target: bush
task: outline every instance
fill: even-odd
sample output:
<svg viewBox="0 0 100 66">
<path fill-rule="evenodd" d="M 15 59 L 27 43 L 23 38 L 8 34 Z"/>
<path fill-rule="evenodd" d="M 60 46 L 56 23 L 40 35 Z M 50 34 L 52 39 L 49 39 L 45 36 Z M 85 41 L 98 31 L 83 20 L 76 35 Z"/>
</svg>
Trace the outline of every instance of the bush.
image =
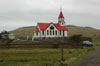
<svg viewBox="0 0 100 66">
<path fill-rule="evenodd" d="M 86 41 L 87 40 L 92 42 L 92 38 L 90 37 L 82 37 L 82 41 Z"/>
<path fill-rule="evenodd" d="M 57 44 L 53 44 L 53 48 L 59 48 L 59 45 Z"/>
<path fill-rule="evenodd" d="M 82 40 L 82 35 L 74 35 L 70 37 L 69 36 L 68 42 L 80 43 Z"/>
</svg>

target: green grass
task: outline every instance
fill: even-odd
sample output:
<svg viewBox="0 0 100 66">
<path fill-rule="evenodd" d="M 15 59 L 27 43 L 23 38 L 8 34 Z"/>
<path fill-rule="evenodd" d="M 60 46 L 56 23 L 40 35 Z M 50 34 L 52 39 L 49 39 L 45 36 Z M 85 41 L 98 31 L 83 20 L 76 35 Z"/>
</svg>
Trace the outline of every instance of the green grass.
<svg viewBox="0 0 100 66">
<path fill-rule="evenodd" d="M 81 57 L 87 54 L 93 50 L 93 48 L 84 47 L 82 48 L 75 48 L 77 49 L 73 48 L 64 48 L 64 56 L 65 60 L 64 62 L 60 62 L 61 57 L 60 48 L 55 49 L 51 48 L 34 48 L 32 49 L 33 48 L 29 49 L 0 49 L 0 61 L 4 61 L 2 62 L 0 62 L 0 66 L 65 66 L 69 65 L 68 66 L 73 62 L 77 60 Z"/>
<path fill-rule="evenodd" d="M 95 37 L 97 38 L 93 38 L 93 44 L 98 46 L 99 44 L 100 46 L 100 37 Z"/>
</svg>

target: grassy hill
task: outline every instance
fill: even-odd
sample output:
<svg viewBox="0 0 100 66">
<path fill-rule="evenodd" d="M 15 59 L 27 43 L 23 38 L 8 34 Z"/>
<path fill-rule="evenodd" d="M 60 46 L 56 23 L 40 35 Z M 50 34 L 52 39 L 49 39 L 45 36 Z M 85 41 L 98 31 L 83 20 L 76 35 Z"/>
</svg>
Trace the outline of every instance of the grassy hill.
<svg viewBox="0 0 100 66">
<path fill-rule="evenodd" d="M 23 27 L 16 29 L 12 31 L 9 32 L 15 34 L 16 37 L 26 37 L 28 34 L 29 37 L 33 37 L 32 36 L 35 29 L 35 26 L 30 26 L 26 27 Z"/>
<path fill-rule="evenodd" d="M 68 36 L 70 36 L 76 34 L 82 34 L 84 36 L 92 37 L 96 37 L 100 36 L 100 30 L 99 29 L 95 29 L 90 27 L 83 27 L 70 25 L 67 25 L 68 31 Z M 30 38 L 33 34 L 33 32 L 35 28 L 35 26 L 27 26 L 29 27 L 24 27 L 16 29 L 17 30 L 9 31 L 12 33 L 16 35 L 16 37 L 26 37 L 28 35 Z"/>
<path fill-rule="evenodd" d="M 83 36 L 92 37 L 96 37 L 100 36 L 100 30 L 98 29 L 93 28 L 89 27 L 85 27 L 75 26 L 68 25 L 68 31 L 69 29 L 68 34 L 70 36 L 76 34 L 82 34 Z"/>
</svg>

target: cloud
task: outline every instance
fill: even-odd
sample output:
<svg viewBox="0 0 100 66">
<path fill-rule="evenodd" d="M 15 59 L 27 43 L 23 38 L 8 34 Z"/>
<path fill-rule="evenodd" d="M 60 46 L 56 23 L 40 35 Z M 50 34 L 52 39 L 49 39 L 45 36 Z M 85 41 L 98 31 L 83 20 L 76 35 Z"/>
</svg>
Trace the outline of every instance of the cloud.
<svg viewBox="0 0 100 66">
<path fill-rule="evenodd" d="M 70 21 L 66 24 L 82 25 L 83 26 L 87 25 L 85 26 L 92 26 L 98 28 L 100 28 L 99 26 L 97 27 L 98 24 L 100 24 L 99 21 L 100 23 L 100 7 L 99 9 L 100 5 L 100 0 L 0 0 L 0 26 L 20 26 L 18 27 L 23 26 L 36 25 L 37 22 L 57 22 L 57 20 L 59 13 L 60 5 L 62 5 L 63 12 L 67 22 L 67 20 Z"/>
<path fill-rule="evenodd" d="M 98 13 L 99 12 L 100 14 L 100 8 L 99 10 L 100 2 L 99 0 L 1 0 L 0 3 L 0 9 L 1 7 L 0 12 L 6 13 L 4 12 L 9 13 L 9 12 L 20 13 L 25 13 L 30 12 L 45 11 L 49 11 L 54 10 L 52 11 L 59 9 L 60 5 L 62 5 L 63 9 L 70 12 L 85 12 L 86 14 L 86 12 L 90 13 L 88 12 L 93 13 Z"/>
</svg>

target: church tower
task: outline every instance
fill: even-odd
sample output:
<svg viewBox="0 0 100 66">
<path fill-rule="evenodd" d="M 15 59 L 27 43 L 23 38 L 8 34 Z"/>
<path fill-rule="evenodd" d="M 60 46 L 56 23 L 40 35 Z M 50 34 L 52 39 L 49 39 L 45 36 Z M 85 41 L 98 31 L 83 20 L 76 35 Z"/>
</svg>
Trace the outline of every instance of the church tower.
<svg viewBox="0 0 100 66">
<path fill-rule="evenodd" d="M 64 15 L 63 17 L 62 9 L 60 9 L 60 13 L 58 18 L 58 22 L 60 26 L 65 26 Z"/>
</svg>

